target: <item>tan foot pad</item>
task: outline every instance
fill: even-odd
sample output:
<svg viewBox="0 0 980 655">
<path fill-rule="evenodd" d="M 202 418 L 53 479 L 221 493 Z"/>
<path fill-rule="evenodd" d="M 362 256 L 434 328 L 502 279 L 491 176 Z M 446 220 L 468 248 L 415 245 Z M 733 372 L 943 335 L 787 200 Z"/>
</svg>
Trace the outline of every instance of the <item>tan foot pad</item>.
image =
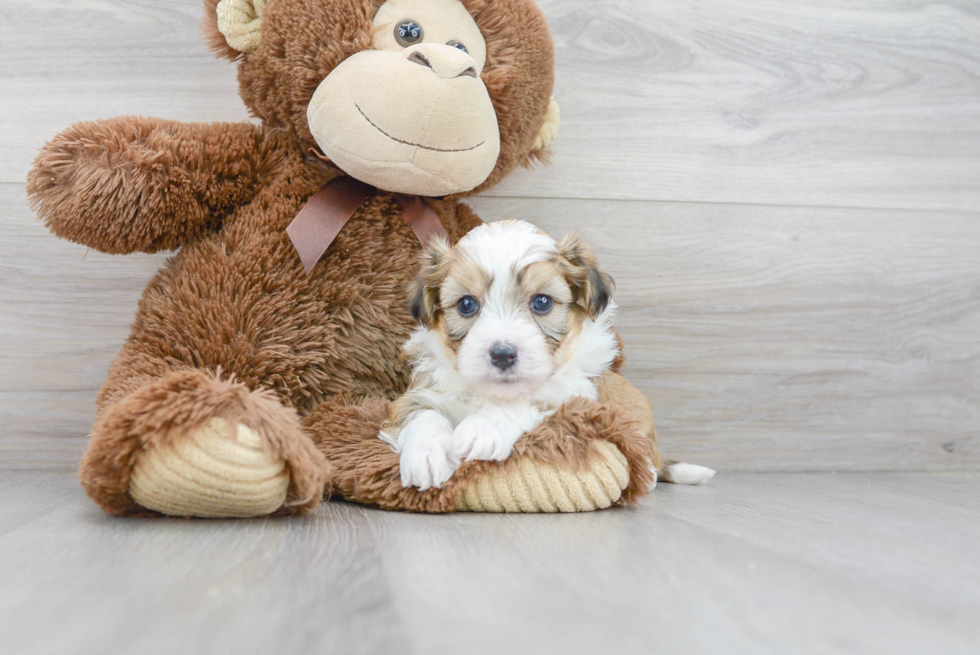
<svg viewBox="0 0 980 655">
<path fill-rule="evenodd" d="M 282 506 L 285 501 L 290 480 L 285 461 L 264 450 L 261 436 L 249 427 L 239 424 L 236 438 L 232 435 L 229 422 L 217 416 L 197 430 L 171 444 L 146 451 L 138 459 L 132 471 L 128 493 L 140 506 L 172 516 L 218 517 L 249 517 L 270 514 Z"/>
<path fill-rule="evenodd" d="M 505 473 L 492 469 L 463 488 L 456 500 L 456 509 L 462 511 L 487 512 L 580 512 L 607 508 L 618 500 L 629 483 L 628 461 L 616 446 L 608 442 L 596 442 L 596 447 L 601 457 L 589 470 L 572 472 L 553 465 L 525 459 Z"/>
</svg>

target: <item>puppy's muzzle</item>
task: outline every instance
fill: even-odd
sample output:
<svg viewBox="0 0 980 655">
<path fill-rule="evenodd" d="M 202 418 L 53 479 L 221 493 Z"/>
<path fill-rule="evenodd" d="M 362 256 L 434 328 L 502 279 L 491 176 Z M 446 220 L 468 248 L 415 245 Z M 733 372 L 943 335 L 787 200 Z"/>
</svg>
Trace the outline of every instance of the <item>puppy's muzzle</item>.
<svg viewBox="0 0 980 655">
<path fill-rule="evenodd" d="M 502 371 L 505 371 L 513 367 L 517 360 L 518 352 L 516 347 L 507 343 L 497 342 L 492 345 L 490 349 L 490 357 L 493 365 Z"/>
</svg>

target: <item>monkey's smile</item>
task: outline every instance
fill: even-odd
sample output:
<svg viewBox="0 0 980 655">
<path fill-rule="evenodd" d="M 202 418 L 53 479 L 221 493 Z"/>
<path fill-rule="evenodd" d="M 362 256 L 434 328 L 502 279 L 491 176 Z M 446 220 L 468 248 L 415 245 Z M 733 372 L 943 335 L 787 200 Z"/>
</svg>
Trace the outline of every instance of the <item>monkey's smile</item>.
<svg viewBox="0 0 980 655">
<path fill-rule="evenodd" d="M 456 149 L 448 149 L 426 146 L 420 143 L 415 143 L 395 137 L 385 131 L 372 121 L 355 102 L 355 106 L 364 119 L 372 126 L 381 133 L 390 139 L 396 142 L 433 151 L 450 153 L 455 152 L 464 152 L 472 150 L 483 145 L 486 141 L 482 141 L 471 147 Z"/>
</svg>

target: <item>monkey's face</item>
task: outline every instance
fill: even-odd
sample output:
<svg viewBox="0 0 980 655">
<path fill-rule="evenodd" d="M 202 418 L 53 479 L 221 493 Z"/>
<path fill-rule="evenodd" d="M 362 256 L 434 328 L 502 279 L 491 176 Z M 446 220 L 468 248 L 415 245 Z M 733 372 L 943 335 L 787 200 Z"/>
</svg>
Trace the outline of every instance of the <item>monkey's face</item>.
<svg viewBox="0 0 980 655">
<path fill-rule="evenodd" d="M 239 62 L 239 83 L 242 97 L 252 114 L 268 127 L 295 137 L 304 151 L 314 143 L 337 165 L 351 176 L 388 191 L 433 196 L 479 193 L 497 183 L 515 167 L 538 159 L 558 130 L 558 107 L 551 97 L 553 82 L 553 46 L 546 22 L 534 0 L 206 0 L 205 33 L 216 52 Z"/>
<path fill-rule="evenodd" d="M 322 80 L 310 101 L 307 112 L 309 128 L 322 152 L 349 175 L 389 191 L 435 196 L 470 191 L 484 181 L 494 168 L 501 148 L 496 113 L 481 75 L 486 62 L 487 46 L 477 24 L 459 0 L 387 0 L 373 18 L 373 48 L 355 53 L 343 61 Z"/>
</svg>

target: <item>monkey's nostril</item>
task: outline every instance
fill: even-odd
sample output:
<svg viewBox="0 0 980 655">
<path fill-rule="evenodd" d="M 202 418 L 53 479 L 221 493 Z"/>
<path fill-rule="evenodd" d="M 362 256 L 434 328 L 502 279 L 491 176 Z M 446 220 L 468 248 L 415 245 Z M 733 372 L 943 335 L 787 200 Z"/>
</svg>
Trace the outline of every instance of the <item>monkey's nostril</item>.
<svg viewBox="0 0 980 655">
<path fill-rule="evenodd" d="M 421 65 L 425 66 L 432 69 L 432 66 L 428 59 L 421 53 L 417 51 L 409 54 L 408 61 Z"/>
<path fill-rule="evenodd" d="M 463 76 L 469 76 L 475 78 L 477 77 L 476 70 L 472 67 L 470 67 L 465 70 L 456 77 Z"/>
</svg>

